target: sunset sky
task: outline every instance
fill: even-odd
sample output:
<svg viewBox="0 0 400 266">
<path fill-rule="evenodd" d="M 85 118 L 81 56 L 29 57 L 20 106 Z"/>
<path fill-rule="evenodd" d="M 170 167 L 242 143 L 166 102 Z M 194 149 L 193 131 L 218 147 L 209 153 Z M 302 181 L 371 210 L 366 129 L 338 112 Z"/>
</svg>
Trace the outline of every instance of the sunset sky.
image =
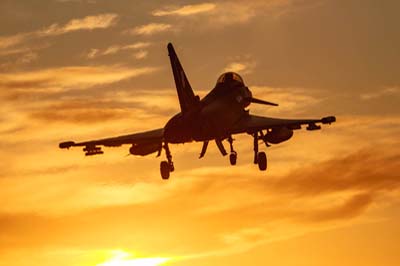
<svg viewBox="0 0 400 266">
<path fill-rule="evenodd" d="M 241 265 L 272 266 L 399 266 L 400 257 L 400 0 L 267 0 L 229 1 L 41 0 L 0 0 L 0 266 L 158 266 L 237 266 Z M 225 71 L 237 71 L 257 98 L 279 103 L 279 107 L 251 106 L 249 112 L 260 115 L 288 118 L 318 118 L 335 114 L 337 122 L 318 131 L 297 131 L 290 141 L 266 149 L 269 161 L 268 172 L 260 172 L 252 163 L 252 138 L 247 135 L 235 136 L 234 144 L 238 154 L 238 165 L 231 167 L 228 158 L 221 156 L 213 143 L 204 159 L 198 160 L 202 143 L 171 145 L 176 170 L 168 181 L 162 180 L 159 173 L 160 158 L 127 156 L 129 147 L 105 148 L 102 156 L 85 157 L 81 149 L 60 150 L 57 143 L 67 140 L 86 140 L 121 135 L 163 127 L 170 117 L 180 111 L 166 47 L 168 41 L 173 43 L 193 88 L 202 98 L 214 85 L 219 75 Z"/>
</svg>

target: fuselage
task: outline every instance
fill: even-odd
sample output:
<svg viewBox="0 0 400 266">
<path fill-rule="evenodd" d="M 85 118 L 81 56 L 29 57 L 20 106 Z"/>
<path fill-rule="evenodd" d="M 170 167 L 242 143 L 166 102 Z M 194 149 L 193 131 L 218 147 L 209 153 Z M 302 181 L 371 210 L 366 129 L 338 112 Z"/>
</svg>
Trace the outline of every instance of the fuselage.
<svg viewBox="0 0 400 266">
<path fill-rule="evenodd" d="M 196 141 L 203 141 L 215 139 L 226 139 L 230 134 L 230 129 L 241 119 L 249 113 L 244 109 L 251 103 L 247 100 L 252 96 L 250 91 L 244 84 L 242 79 L 235 73 L 228 72 L 222 75 L 219 79 L 214 89 L 202 99 L 197 107 L 186 113 L 178 113 L 168 121 L 164 129 L 164 137 L 167 142 L 172 143 L 182 143 Z M 224 77 L 224 75 L 237 75 L 239 78 L 234 78 Z"/>
</svg>

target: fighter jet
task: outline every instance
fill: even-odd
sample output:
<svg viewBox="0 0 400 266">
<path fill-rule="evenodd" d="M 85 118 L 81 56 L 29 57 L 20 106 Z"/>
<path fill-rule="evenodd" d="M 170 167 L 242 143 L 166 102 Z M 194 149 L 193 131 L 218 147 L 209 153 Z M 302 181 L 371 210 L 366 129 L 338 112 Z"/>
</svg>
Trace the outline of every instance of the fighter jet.
<svg viewBox="0 0 400 266">
<path fill-rule="evenodd" d="M 318 130 L 322 128 L 319 124 L 331 124 L 337 120 L 333 115 L 319 119 L 282 119 L 258 116 L 250 114 L 247 108 L 250 104 L 256 104 L 278 106 L 278 104 L 255 98 L 240 76 L 236 73 L 232 72 L 223 73 L 218 79 L 214 88 L 202 99 L 194 93 L 173 46 L 170 42 L 167 46 L 181 111 L 168 120 L 164 127 L 149 131 L 115 137 L 79 142 L 69 141 L 60 143 L 58 148 L 67 149 L 81 145 L 86 156 L 103 154 L 101 146 L 110 147 L 125 145 L 130 145 L 129 153 L 133 155 L 144 156 L 157 152 L 158 158 L 165 149 L 166 160 L 160 163 L 160 171 L 162 179 L 169 179 L 170 173 L 175 170 L 170 149 L 170 144 L 179 144 L 191 142 L 203 142 L 199 158 L 203 158 L 206 153 L 209 142 L 214 141 L 220 152 L 224 156 L 228 155 L 223 143 L 226 139 L 230 146 L 230 153 L 229 160 L 231 165 L 235 165 L 237 161 L 237 154 L 233 147 L 233 135 L 245 133 L 250 134 L 253 139 L 254 158 L 253 163 L 258 165 L 259 170 L 263 171 L 267 170 L 267 157 L 265 151 L 259 151 L 259 144 L 264 143 L 266 147 L 289 140 L 293 135 L 293 131 L 301 129 L 304 124 L 307 130 Z"/>
</svg>

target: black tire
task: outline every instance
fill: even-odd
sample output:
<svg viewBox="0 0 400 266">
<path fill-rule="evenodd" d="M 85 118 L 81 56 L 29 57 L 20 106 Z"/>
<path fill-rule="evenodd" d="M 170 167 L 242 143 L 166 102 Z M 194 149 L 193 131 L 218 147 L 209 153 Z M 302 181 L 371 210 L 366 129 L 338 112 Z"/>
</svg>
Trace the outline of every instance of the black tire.
<svg viewBox="0 0 400 266">
<path fill-rule="evenodd" d="M 236 152 L 232 152 L 229 157 L 230 163 L 232 166 L 236 165 L 237 159 L 237 154 Z"/>
<path fill-rule="evenodd" d="M 259 152 L 257 157 L 257 161 L 258 165 L 260 171 L 265 171 L 267 168 L 267 157 L 265 152 Z"/>
<path fill-rule="evenodd" d="M 168 162 L 166 161 L 162 161 L 160 164 L 160 171 L 162 179 L 166 180 L 169 179 L 170 173 L 170 166 Z"/>
</svg>

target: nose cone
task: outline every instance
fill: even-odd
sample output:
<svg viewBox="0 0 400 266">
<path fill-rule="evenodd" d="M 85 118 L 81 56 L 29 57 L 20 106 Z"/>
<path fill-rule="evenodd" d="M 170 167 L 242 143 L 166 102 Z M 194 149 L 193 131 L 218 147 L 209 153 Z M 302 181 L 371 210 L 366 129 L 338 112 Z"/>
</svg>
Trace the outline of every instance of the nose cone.
<svg viewBox="0 0 400 266">
<path fill-rule="evenodd" d="M 246 98 L 252 98 L 252 96 L 253 98 L 252 93 L 248 87 L 244 87 L 244 94 Z"/>
<path fill-rule="evenodd" d="M 242 92 L 243 102 L 243 106 L 244 108 L 250 105 L 252 97 L 252 94 L 248 87 L 243 87 Z"/>
</svg>

